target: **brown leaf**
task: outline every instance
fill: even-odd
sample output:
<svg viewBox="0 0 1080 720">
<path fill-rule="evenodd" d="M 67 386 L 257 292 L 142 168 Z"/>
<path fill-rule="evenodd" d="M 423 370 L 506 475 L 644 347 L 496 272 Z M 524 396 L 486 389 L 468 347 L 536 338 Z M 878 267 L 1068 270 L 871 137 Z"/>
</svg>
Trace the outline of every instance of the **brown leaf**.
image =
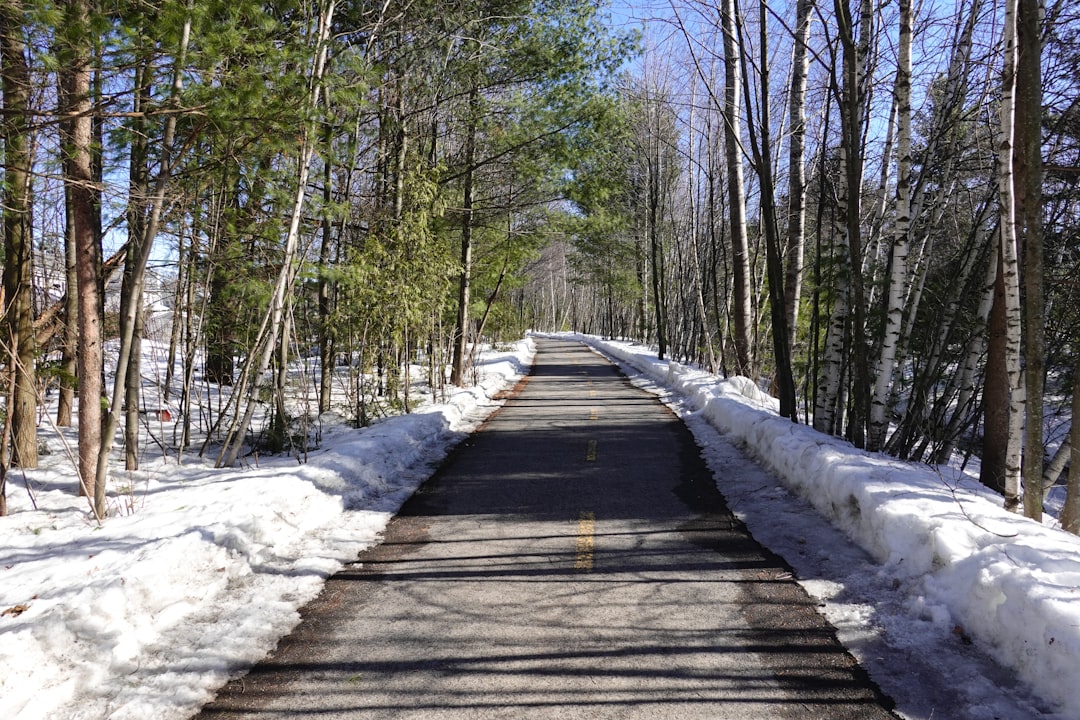
<svg viewBox="0 0 1080 720">
<path fill-rule="evenodd" d="M 0 616 L 8 616 L 17 617 L 30 608 L 28 604 L 19 604 L 8 608 L 0 612 Z"/>
</svg>

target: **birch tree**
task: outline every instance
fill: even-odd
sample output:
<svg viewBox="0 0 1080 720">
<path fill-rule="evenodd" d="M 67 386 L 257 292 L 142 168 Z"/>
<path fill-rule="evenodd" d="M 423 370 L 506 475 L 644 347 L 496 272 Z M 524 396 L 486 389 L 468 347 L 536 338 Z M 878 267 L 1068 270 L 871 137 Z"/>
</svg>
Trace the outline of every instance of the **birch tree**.
<svg viewBox="0 0 1080 720">
<path fill-rule="evenodd" d="M 867 88 L 866 75 L 872 13 L 870 0 L 860 0 L 860 35 L 856 38 L 852 13 L 847 0 L 834 0 L 843 60 L 840 104 L 842 161 L 841 172 L 844 177 L 844 190 L 840 199 L 844 230 L 850 260 L 852 344 L 850 354 L 852 373 L 850 412 L 846 436 L 858 447 L 865 445 L 865 424 L 868 416 L 869 382 L 864 303 L 866 296 L 862 271 L 863 251 L 861 224 L 861 193 L 863 173 L 863 127 Z"/>
<path fill-rule="evenodd" d="M 810 56 L 808 48 L 812 12 L 815 6 L 815 0 L 797 0 L 790 88 L 788 106 L 790 131 L 788 159 L 787 256 L 787 268 L 785 288 L 786 314 L 789 347 L 794 351 L 797 339 L 804 259 L 806 215 L 805 206 L 806 193 L 805 170 L 806 108 L 807 80 Z"/>
<path fill-rule="evenodd" d="M 736 373 L 749 376 L 753 373 L 752 341 L 751 337 L 752 317 L 751 278 L 746 220 L 746 197 L 742 161 L 742 81 L 741 77 L 742 45 L 737 28 L 736 16 L 738 9 L 736 0 L 722 0 L 720 12 L 724 51 L 725 81 L 724 100 L 724 140 L 727 180 L 729 223 L 732 250 L 733 338 L 736 354 Z"/>
<path fill-rule="evenodd" d="M 1005 0 L 1004 57 L 999 115 L 998 170 L 1001 216 L 999 224 L 998 289 L 991 313 L 986 408 L 987 413 L 984 454 L 983 482 L 1002 491 L 1006 508 L 1015 512 L 1020 506 L 1021 447 L 1025 400 L 1024 378 L 1020 365 L 1022 338 L 1014 167 L 1017 50 L 1016 31 L 1017 0 Z M 1000 457 L 1000 465 L 988 461 Z M 1001 388 L 997 393 L 991 392 L 995 387 Z"/>
<path fill-rule="evenodd" d="M 888 426 L 887 410 L 901 332 L 908 277 L 908 256 L 910 221 L 911 147 L 911 81 L 912 9 L 911 0 L 900 0 L 900 26 L 897 76 L 895 86 L 897 114 L 897 184 L 895 204 L 895 227 L 889 262 L 890 273 L 885 312 L 885 323 L 877 365 L 869 421 L 868 448 L 875 451 L 883 447 Z"/>
</svg>

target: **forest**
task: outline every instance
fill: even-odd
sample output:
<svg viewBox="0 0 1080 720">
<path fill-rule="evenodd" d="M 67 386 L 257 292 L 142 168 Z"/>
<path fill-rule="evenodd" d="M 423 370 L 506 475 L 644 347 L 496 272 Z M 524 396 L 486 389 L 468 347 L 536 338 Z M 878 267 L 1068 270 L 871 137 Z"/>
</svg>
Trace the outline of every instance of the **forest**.
<svg viewBox="0 0 1080 720">
<path fill-rule="evenodd" d="M 527 332 L 571 330 L 649 343 L 661 357 L 750 378 L 779 398 L 782 415 L 872 451 L 930 464 L 978 462 L 981 481 L 1001 494 L 1005 507 L 1039 520 L 1049 487 L 1067 485 L 1061 527 L 1080 533 L 1080 431 L 1068 419 L 1079 413 L 1080 309 L 1080 9 L 1067 0 L 976 0 L 920 3 L 859 0 L 679 0 L 612 6 L 588 0 L 386 0 L 374 3 L 222 0 L 13 0 L 0 5 L 3 166 L 3 414 L 0 429 L 0 513 L 13 471 L 37 466 L 41 427 L 72 428 L 78 433 L 72 475 L 99 520 L 107 514 L 110 472 L 136 467 L 148 416 L 171 423 L 165 450 L 207 456 L 225 468 L 253 451 L 304 453 L 313 423 L 332 412 L 358 427 L 415 407 L 420 393 L 468 383 L 477 347 L 515 340 Z"/>
</svg>

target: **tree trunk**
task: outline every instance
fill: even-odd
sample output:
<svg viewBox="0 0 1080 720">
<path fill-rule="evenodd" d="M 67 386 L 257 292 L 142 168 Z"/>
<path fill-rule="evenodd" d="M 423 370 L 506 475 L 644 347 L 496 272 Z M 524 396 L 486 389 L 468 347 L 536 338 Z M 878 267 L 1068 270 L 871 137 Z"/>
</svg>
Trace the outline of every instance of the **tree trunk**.
<svg viewBox="0 0 1080 720">
<path fill-rule="evenodd" d="M 93 122 L 90 98 L 91 58 L 88 3 L 84 0 L 69 0 L 65 12 L 66 46 L 63 50 L 66 60 L 61 76 L 62 104 L 71 119 L 65 125 L 64 177 L 71 197 L 73 234 L 75 240 L 78 301 L 78 398 L 79 402 L 78 465 L 81 490 L 92 497 L 92 509 L 99 519 L 106 514 L 105 484 L 97 482 L 98 457 L 101 451 L 103 384 L 103 356 L 101 319 L 102 307 L 102 263 L 92 162 Z"/>
<path fill-rule="evenodd" d="M 130 392 L 138 396 L 138 389 L 128 387 L 128 377 L 132 368 L 133 346 L 142 342 L 136 331 L 139 324 L 147 265 L 163 211 L 166 190 L 176 158 L 174 145 L 177 115 L 174 111 L 167 116 L 161 143 L 162 148 L 154 190 L 147 207 L 140 207 L 144 194 L 133 198 L 136 206 L 129 217 L 137 217 L 135 231 L 125 265 L 125 277 L 121 291 L 119 324 L 120 342 L 112 400 L 105 415 L 96 472 L 98 484 L 105 485 L 108 473 L 108 459 L 114 445 L 116 429 L 123 406 L 122 398 Z M 170 100 L 175 110 L 182 88 L 182 73 L 185 68 L 191 21 L 190 14 L 185 21 L 174 66 Z M 136 411 L 128 416 L 128 420 L 134 422 L 136 429 L 132 431 L 137 438 L 137 400 Z M 133 459 L 129 455 L 126 462 L 131 463 Z M 138 178 L 133 178 L 132 182 L 138 183 Z M 135 360 L 136 369 L 140 363 Z"/>
<path fill-rule="evenodd" d="M 78 280 L 71 188 L 66 185 L 64 190 L 65 204 L 65 290 L 63 301 L 62 351 L 57 411 L 57 426 L 62 427 L 71 427 L 77 384 L 78 311 L 79 307 L 77 288 Z"/>
<path fill-rule="evenodd" d="M 715 375 L 718 367 L 704 297 L 704 274 L 698 246 L 699 240 L 699 211 L 698 196 L 699 190 L 696 182 L 698 162 L 696 149 L 698 144 L 694 134 L 695 109 L 697 102 L 697 78 L 695 75 L 692 87 L 692 100 L 689 115 L 689 150 L 688 154 L 689 212 L 689 232 L 691 257 L 690 261 L 693 280 L 694 305 L 700 330 L 709 372 Z"/>
<path fill-rule="evenodd" d="M 124 432 L 125 470 L 138 470 L 139 413 L 141 397 L 141 333 L 142 317 L 141 298 L 130 298 L 135 289 L 141 290 L 142 282 L 139 261 L 144 243 L 152 242 L 153 238 L 147 236 L 147 209 L 144 205 L 150 189 L 148 138 L 149 124 L 144 118 L 138 120 L 131 144 L 129 167 L 129 199 L 127 211 L 128 237 L 128 258 L 123 273 L 121 306 L 131 304 L 135 311 L 133 330 L 126 371 L 126 386 L 124 390 L 125 423 Z M 150 90 L 147 74 L 149 63 L 144 60 L 135 69 L 134 113 L 140 113 L 148 106 Z M 120 396 L 118 388 L 113 397 Z"/>
<path fill-rule="evenodd" d="M 897 181 L 894 236 L 890 256 L 889 290 L 886 300 L 885 324 L 881 340 L 869 420 L 868 448 L 876 452 L 883 447 L 888 427 L 887 409 L 901 333 L 908 276 L 908 262 L 910 219 L 911 147 L 911 71 L 912 19 L 911 0 L 900 0 L 900 25 L 898 67 L 895 91 L 897 114 Z"/>
<path fill-rule="evenodd" d="M 848 346 L 850 315 L 850 278 L 851 270 L 846 241 L 846 229 L 839 209 L 847 192 L 847 175 L 843 172 L 845 149 L 840 147 L 840 168 L 832 216 L 828 223 L 820 222 L 821 228 L 828 227 L 830 277 L 826 282 L 832 293 L 832 307 L 825 332 L 825 346 L 822 352 L 814 406 L 813 424 L 817 431 L 836 435 L 842 427 L 842 396 L 847 372 L 846 351 Z M 822 195 L 824 198 L 825 180 L 822 172 Z"/>
<path fill-rule="evenodd" d="M 1045 465 L 1043 475 L 1041 479 L 1041 490 L 1045 501 L 1046 495 L 1057 482 L 1069 463 L 1071 458 L 1071 431 L 1061 443 L 1048 463 Z"/>
<path fill-rule="evenodd" d="M 331 406 L 333 383 L 336 332 L 331 322 L 332 300 L 332 282 L 329 276 L 333 225 L 329 212 L 322 221 L 318 271 L 318 300 L 320 373 L 319 380 L 318 407 L 320 414 L 328 412 Z M 323 189 L 324 206 L 329 207 L 333 197 L 333 175 L 330 157 L 324 158 Z M 332 131 L 328 125 L 325 138 L 329 140 Z"/>
<path fill-rule="evenodd" d="M 1017 245 L 1024 253 L 1023 279 L 1024 287 L 1023 348 L 1025 393 L 1026 397 L 1023 453 L 1024 513 L 1028 517 L 1041 522 L 1043 510 L 1042 476 L 1044 459 L 1043 424 L 1043 392 L 1045 373 L 1045 308 L 1043 284 L 1042 181 L 1042 122 L 1041 29 L 1039 0 L 1019 0 L 1017 10 L 1017 53 L 1014 155 Z"/>
<path fill-rule="evenodd" d="M 1015 177 L 1013 155 L 1016 108 L 1016 0 L 1006 0 L 1005 36 L 1004 40 L 1005 54 L 1000 112 L 1000 128 L 998 161 L 1001 216 L 999 237 L 1000 247 L 1000 309 L 996 301 L 994 313 L 1001 313 L 996 325 L 992 322 L 990 352 L 1001 356 L 991 358 L 995 364 L 1000 364 L 1005 374 L 1005 396 L 1000 391 L 993 396 L 994 403 L 1004 403 L 1005 407 L 991 407 L 991 397 L 986 397 L 986 414 L 1006 413 L 1007 421 L 1007 435 L 998 438 L 1005 449 L 1002 486 L 1006 508 L 1015 512 L 1020 506 L 1021 447 L 1025 400 L 1024 378 L 1020 366 L 1022 330 L 1019 283 L 1019 267 L 1016 228 Z"/>
<path fill-rule="evenodd" d="M 852 374 L 850 409 L 846 436 L 857 448 L 865 445 L 865 424 L 868 418 L 869 391 L 870 385 L 865 330 L 865 292 L 862 270 L 863 255 L 861 225 L 861 192 L 863 172 L 862 155 L 862 127 L 865 104 L 865 65 L 869 23 L 870 3 L 865 0 L 861 3 L 863 33 L 857 49 L 855 42 L 852 17 L 846 0 L 836 0 L 835 5 L 840 24 L 839 33 L 843 49 L 843 73 L 841 107 L 842 143 L 842 170 L 845 191 L 841 195 L 841 208 L 850 261 L 851 323 L 852 346 L 849 354 Z"/>
<path fill-rule="evenodd" d="M 5 2 L 0 7 L 0 76 L 3 92 L 3 128 L 4 150 L 3 206 L 4 254 L 3 275 L 5 338 L 9 372 L 14 374 L 9 423 L 12 446 L 11 463 L 24 468 L 34 468 L 38 465 L 35 365 L 36 348 L 33 321 L 33 231 L 31 219 L 31 201 L 32 131 L 28 118 L 30 99 L 30 74 L 23 34 L 23 10 L 21 2 Z"/>
<path fill-rule="evenodd" d="M 736 352 L 736 374 L 749 376 L 753 374 L 753 365 L 751 331 L 753 327 L 749 254 L 745 215 L 746 203 L 741 152 L 741 45 L 736 29 L 736 0 L 722 0 L 721 12 L 725 65 L 724 131 L 729 205 L 729 220 L 732 246 L 734 343 Z"/>
<path fill-rule="evenodd" d="M 1076 421 L 1080 416 L 1080 353 L 1077 352 L 1075 360 L 1074 383 L 1071 411 L 1073 420 L 1070 431 L 1070 465 L 1065 502 L 1061 512 L 1060 519 L 1063 529 L 1071 533 L 1080 535 L 1080 421 Z"/>
<path fill-rule="evenodd" d="M 184 307 L 184 288 L 193 270 L 185 261 L 185 253 L 190 263 L 194 262 L 193 250 L 185 250 L 184 237 L 182 233 L 178 238 L 176 283 L 173 295 L 173 306 L 170 325 L 170 337 L 166 360 L 165 378 L 163 384 L 163 402 L 168 403 L 172 396 L 172 386 L 174 379 L 176 358 L 179 350 L 185 315 L 189 314 L 194 310 L 190 306 Z"/>
<path fill-rule="evenodd" d="M 125 469 L 130 471 L 139 469 L 139 444 L 140 426 L 142 349 L 141 345 L 144 315 L 142 308 L 137 308 L 133 332 L 134 338 L 128 359 L 124 400 L 125 411 L 124 437 Z"/>
<path fill-rule="evenodd" d="M 479 89 L 475 82 L 469 92 L 467 127 L 466 133 L 463 184 L 463 199 L 461 225 L 460 271 L 458 282 L 457 319 L 454 331 L 454 342 L 451 373 L 451 384 L 460 386 L 464 384 L 465 374 L 465 365 L 468 355 L 471 291 L 474 172 L 479 101 Z"/>
<path fill-rule="evenodd" d="M 649 273 L 652 289 L 654 318 L 659 359 L 664 360 L 667 353 L 668 331 L 665 309 L 666 299 L 664 289 L 663 244 L 662 229 L 664 210 L 664 157 L 661 145 L 661 120 L 662 106 L 655 97 L 648 104 L 647 110 L 650 120 L 650 126 L 647 130 L 646 148 L 648 169 L 646 207 L 646 223 L 649 248 Z"/>
<path fill-rule="evenodd" d="M 766 269 L 776 373 L 775 382 L 779 396 L 781 416 L 796 420 L 795 389 L 791 368 L 791 353 L 784 292 L 784 274 L 775 203 L 772 161 L 769 98 L 768 18 L 765 3 L 761 1 L 759 8 L 760 51 L 761 55 L 759 84 L 760 142 L 756 140 L 753 121 L 749 123 L 751 142 L 761 189 L 761 217 L 766 243 Z"/>
<path fill-rule="evenodd" d="M 983 421 L 983 447 L 981 455 L 980 482 L 1005 496 L 1007 509 L 1014 510 L 1017 504 L 1016 488 L 1009 494 L 1007 463 L 1009 440 L 1009 380 L 1005 359 L 1007 349 L 1005 311 L 1005 280 L 999 251 L 994 254 L 996 269 L 992 304 L 988 322 L 987 337 L 987 356 L 983 395 L 984 416 Z"/>
<path fill-rule="evenodd" d="M 798 0 L 789 101 L 789 120 L 790 126 L 788 200 L 787 217 L 788 260 L 785 289 L 785 310 L 788 334 L 788 345 L 793 353 L 796 345 L 804 259 L 805 233 L 805 208 L 806 188 L 805 173 L 806 97 L 809 62 L 808 45 L 811 15 L 815 0 Z"/>
</svg>

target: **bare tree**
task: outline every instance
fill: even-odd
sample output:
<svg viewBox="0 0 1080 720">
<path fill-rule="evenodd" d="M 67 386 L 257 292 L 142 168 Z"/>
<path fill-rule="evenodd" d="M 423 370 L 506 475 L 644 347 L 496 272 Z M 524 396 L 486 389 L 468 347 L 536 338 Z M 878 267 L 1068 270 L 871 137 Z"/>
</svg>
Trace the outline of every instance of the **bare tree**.
<svg viewBox="0 0 1080 720">
<path fill-rule="evenodd" d="M 759 2 L 759 46 L 758 84 L 760 92 L 758 100 L 758 123 L 748 122 L 751 152 L 761 191 L 760 223 L 764 231 L 766 247 L 766 276 L 771 317 L 775 370 L 775 386 L 779 395 L 781 415 L 796 420 L 795 391 L 791 368 L 791 355 L 784 288 L 785 281 L 775 199 L 775 182 L 772 157 L 772 143 L 770 111 L 770 60 L 768 56 L 768 16 L 765 2 Z"/>
<path fill-rule="evenodd" d="M 1020 365 L 1022 338 L 1018 250 L 1016 232 L 1016 209 L 1014 163 L 1017 47 L 1016 32 L 1017 0 L 1005 0 L 1004 46 L 1005 54 L 999 115 L 998 168 L 1001 215 L 999 226 L 998 286 L 990 319 L 987 378 L 984 462 L 993 461 L 983 471 L 983 482 L 999 489 L 1004 495 L 1006 508 L 1014 511 L 1020 508 L 1021 443 L 1026 391 Z"/>
<path fill-rule="evenodd" d="M 750 263 L 745 213 L 746 201 L 743 172 L 741 131 L 742 125 L 742 81 L 741 77 L 742 45 L 737 28 L 737 0 L 723 0 L 720 10 L 724 50 L 725 79 L 724 130 L 728 197 L 729 225 L 732 247 L 733 300 L 732 306 L 737 373 L 750 376 L 753 372 L 751 329 L 753 324 Z"/>
<path fill-rule="evenodd" d="M 807 79 L 809 63 L 808 45 L 812 12 L 816 0 L 797 0 L 797 15 L 794 39 L 788 111 L 790 130 L 788 165 L 787 251 L 788 260 L 785 289 L 786 315 L 789 348 L 794 349 L 796 345 L 804 260 L 805 234 L 805 205 L 806 193 L 805 170 L 806 107 Z"/>
<path fill-rule="evenodd" d="M 911 63 L 912 29 L 913 17 L 911 0 L 900 0 L 900 24 L 898 66 L 895 88 L 895 101 L 897 112 L 897 183 L 895 207 L 895 226 L 889 259 L 890 277 L 886 301 L 885 324 L 882 336 L 870 409 L 868 447 L 872 450 L 879 450 L 883 447 L 888 426 L 887 409 L 901 333 L 908 278 L 908 257 L 910 222 L 911 153 Z"/>
<path fill-rule="evenodd" d="M 842 164 L 845 191 L 840 196 L 841 209 L 850 262 L 852 343 L 850 358 L 852 370 L 851 397 L 847 436 L 858 448 L 865 444 L 865 424 L 868 418 L 869 384 L 865 314 L 865 291 L 863 273 L 863 249 L 861 219 L 861 193 L 863 173 L 863 125 L 866 108 L 866 64 L 868 59 L 873 11 L 869 0 L 860 0 L 860 35 L 856 37 L 851 9 L 847 0 L 835 0 L 834 5 L 837 17 L 840 42 L 843 49 L 843 58 L 840 107 Z"/>
</svg>

